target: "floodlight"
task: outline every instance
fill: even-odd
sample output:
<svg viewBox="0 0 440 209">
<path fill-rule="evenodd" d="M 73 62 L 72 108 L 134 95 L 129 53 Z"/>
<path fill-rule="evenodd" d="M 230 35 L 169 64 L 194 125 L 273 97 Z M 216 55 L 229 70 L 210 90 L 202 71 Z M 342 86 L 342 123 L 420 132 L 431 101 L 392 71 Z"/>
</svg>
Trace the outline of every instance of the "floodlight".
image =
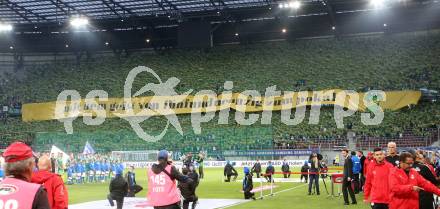
<svg viewBox="0 0 440 209">
<path fill-rule="evenodd" d="M 385 1 L 383 0 L 370 0 L 370 4 L 374 7 L 376 8 L 380 8 L 384 6 Z"/>
<path fill-rule="evenodd" d="M 294 2 L 289 3 L 289 6 L 294 9 L 299 9 L 301 6 L 301 2 L 297 1 L 292 1 Z"/>
<path fill-rule="evenodd" d="M 13 26 L 10 24 L 8 24 L 0 23 L 0 32 L 9 32 L 13 30 Z"/>
<path fill-rule="evenodd" d="M 87 18 L 83 17 L 75 17 L 70 20 L 70 25 L 76 28 L 84 27 L 88 25 L 89 24 L 89 20 Z"/>
</svg>

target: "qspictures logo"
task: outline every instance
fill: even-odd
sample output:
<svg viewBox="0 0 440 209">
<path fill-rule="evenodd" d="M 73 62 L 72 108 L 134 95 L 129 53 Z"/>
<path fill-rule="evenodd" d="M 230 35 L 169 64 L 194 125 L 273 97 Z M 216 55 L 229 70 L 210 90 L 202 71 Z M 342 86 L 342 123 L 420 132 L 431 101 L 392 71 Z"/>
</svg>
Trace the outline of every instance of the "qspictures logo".
<svg viewBox="0 0 440 209">
<path fill-rule="evenodd" d="M 55 118 L 64 124 L 66 133 L 73 134 L 73 121 L 79 117 L 83 117 L 84 123 L 92 126 L 100 125 L 109 117 L 118 117 L 128 122 L 136 134 L 145 141 L 154 142 L 162 139 L 171 125 L 183 136 L 183 131 L 177 114 L 190 114 L 192 128 L 196 134 L 201 134 L 201 124 L 209 122 L 214 119 L 216 112 L 219 114 L 218 124 L 228 124 L 231 112 L 237 124 L 250 126 L 260 120 L 262 124 L 272 124 L 272 111 L 281 111 L 281 123 L 294 126 L 302 123 L 306 116 L 306 107 L 310 106 L 309 124 L 318 124 L 320 119 L 320 111 L 322 106 L 333 106 L 335 122 L 338 128 L 344 128 L 344 118 L 351 116 L 361 110 L 361 122 L 365 125 L 380 125 L 385 115 L 379 103 L 387 100 L 385 91 L 376 90 L 360 93 L 353 91 L 345 90 L 304 91 L 300 92 L 282 91 L 276 90 L 276 86 L 267 87 L 263 96 L 257 90 L 248 90 L 238 93 L 233 93 L 233 81 L 225 81 L 223 86 L 224 90 L 220 95 L 211 90 L 203 90 L 196 92 L 192 89 L 180 94 L 175 90 L 181 80 L 175 77 L 171 77 L 163 81 L 155 71 L 147 67 L 140 66 L 131 70 L 128 74 L 125 81 L 123 98 L 110 98 L 107 92 L 103 90 L 91 90 L 83 100 L 77 90 L 64 90 L 58 96 L 55 108 Z M 141 123 L 152 117 L 166 117 L 167 123 L 159 135 L 151 135 L 142 128 Z M 155 78 L 158 83 L 147 83 L 140 89 L 134 92 L 133 85 L 137 76 L 142 73 L 146 73 Z M 154 96 L 142 96 L 148 92 Z M 292 119 L 293 110 L 295 111 Z"/>
</svg>

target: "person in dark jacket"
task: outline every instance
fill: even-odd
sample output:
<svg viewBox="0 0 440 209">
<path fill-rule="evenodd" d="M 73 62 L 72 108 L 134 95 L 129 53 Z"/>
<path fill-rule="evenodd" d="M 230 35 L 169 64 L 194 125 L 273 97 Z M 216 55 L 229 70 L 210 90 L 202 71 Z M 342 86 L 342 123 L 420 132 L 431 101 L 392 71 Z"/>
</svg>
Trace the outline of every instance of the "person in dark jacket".
<svg viewBox="0 0 440 209">
<path fill-rule="evenodd" d="M 114 207 L 114 201 L 116 201 L 117 209 L 122 209 L 123 205 L 124 199 L 128 192 L 128 184 L 126 180 L 122 177 L 123 173 L 122 168 L 117 168 L 115 173 L 115 177 L 111 182 L 109 188 L 110 193 L 107 197 L 108 200 L 111 206 Z"/>
<path fill-rule="evenodd" d="M 260 178 L 260 175 L 262 171 L 261 165 L 258 159 L 257 159 L 256 163 L 253 166 L 251 170 L 251 171 L 252 176 L 254 172 L 255 174 L 256 172 L 257 178 Z"/>
<path fill-rule="evenodd" d="M 425 159 L 426 155 L 423 151 L 420 150 L 415 153 L 415 158 L 416 160 L 413 166 L 414 169 L 424 178 L 433 184 L 439 187 L 440 183 L 433 174 L 425 163 Z M 434 201 L 433 194 L 425 191 L 420 191 L 419 194 L 419 209 L 434 209 Z"/>
<path fill-rule="evenodd" d="M 184 199 L 183 202 L 183 209 L 187 209 L 189 208 L 189 204 L 192 203 L 192 209 L 195 209 L 197 204 L 198 198 L 196 194 L 196 190 L 197 186 L 196 182 L 198 182 L 198 176 L 197 174 L 197 179 L 193 179 L 192 181 L 179 182 L 178 187 Z M 189 174 L 192 173 L 188 168 L 183 168 L 182 170 L 182 174 L 191 178 Z"/>
<path fill-rule="evenodd" d="M 312 195 L 312 190 L 313 184 L 315 187 L 317 196 L 318 195 L 320 195 L 319 182 L 319 174 L 320 168 L 319 164 L 320 164 L 317 153 L 313 153 L 309 161 L 311 164 L 309 171 L 310 172 L 309 177 L 309 182 L 308 195 Z"/>
<path fill-rule="evenodd" d="M 275 169 L 270 160 L 268 163 L 268 165 L 265 172 L 265 178 L 266 178 L 268 182 L 273 182 L 273 176 L 275 172 Z"/>
<path fill-rule="evenodd" d="M 360 191 L 363 191 L 363 187 L 365 183 L 366 179 L 365 180 L 364 169 L 365 169 L 364 166 L 366 158 L 363 154 L 363 153 L 360 149 L 358 152 L 357 150 L 357 155 L 360 160 L 361 165 L 360 180 Z"/>
<path fill-rule="evenodd" d="M 230 162 L 231 161 L 227 161 L 227 163 L 225 167 L 224 168 L 224 175 L 226 179 L 225 178 L 225 182 L 229 182 L 231 181 L 231 176 L 233 176 L 233 179 L 232 180 L 235 181 L 238 176 L 238 172 L 235 169 Z"/>
<path fill-rule="evenodd" d="M 188 153 L 185 158 L 183 162 L 184 166 L 184 167 L 189 168 L 189 167 L 194 165 L 193 153 L 192 155 L 192 153 Z"/>
<path fill-rule="evenodd" d="M 134 170 L 134 166 L 130 166 L 130 170 L 126 173 L 125 178 L 129 186 L 129 188 L 128 192 L 127 197 L 135 197 L 135 195 L 139 192 L 143 190 L 143 189 L 141 186 L 137 185 L 136 179 L 136 175 Z"/>
<path fill-rule="evenodd" d="M 342 190 L 344 199 L 344 205 L 349 205 L 348 195 L 349 193 L 352 201 L 352 204 L 357 204 L 357 203 L 353 189 L 351 185 L 351 183 L 353 179 L 353 165 L 352 160 L 347 149 L 343 149 L 345 150 L 342 150 L 342 155 L 344 159 L 343 178 Z"/>
<path fill-rule="evenodd" d="M 360 174 L 362 170 L 362 165 L 359 157 L 357 156 L 355 151 L 352 151 L 351 154 L 352 165 L 353 171 L 353 175 L 352 182 L 355 194 L 358 194 L 360 190 Z"/>
<path fill-rule="evenodd" d="M 396 167 L 399 165 L 399 156 L 397 152 L 397 146 L 395 142 L 389 142 L 387 145 L 387 154 L 388 154 L 385 159 Z"/>
<path fill-rule="evenodd" d="M 305 161 L 303 166 L 301 168 L 301 179 L 300 179 L 302 182 L 303 178 L 305 179 L 305 183 L 309 182 L 308 181 L 308 173 L 310 168 L 308 164 L 308 161 Z"/>
<path fill-rule="evenodd" d="M 252 192 L 253 188 L 252 174 L 250 172 L 248 167 L 244 167 L 244 173 L 245 177 L 243 180 L 243 186 L 244 198 L 247 199 L 254 199 L 255 201 L 255 194 Z"/>
<path fill-rule="evenodd" d="M 281 168 L 285 179 L 286 178 L 290 178 L 290 174 L 291 176 L 290 171 L 291 173 L 290 169 L 290 168 L 286 160 L 284 159 L 283 163 L 282 168 Z"/>
<path fill-rule="evenodd" d="M 198 187 L 200 179 L 200 175 L 196 172 L 196 170 L 194 166 L 190 166 L 192 167 L 189 167 L 189 171 L 188 174 L 183 174 L 186 175 L 191 179 L 193 180 L 191 181 L 194 181 L 195 186 Z"/>
<path fill-rule="evenodd" d="M 51 165 L 51 171 L 52 173 L 56 173 L 57 164 L 57 160 L 55 156 L 55 153 L 51 153 L 51 159 L 50 157 Z"/>
</svg>

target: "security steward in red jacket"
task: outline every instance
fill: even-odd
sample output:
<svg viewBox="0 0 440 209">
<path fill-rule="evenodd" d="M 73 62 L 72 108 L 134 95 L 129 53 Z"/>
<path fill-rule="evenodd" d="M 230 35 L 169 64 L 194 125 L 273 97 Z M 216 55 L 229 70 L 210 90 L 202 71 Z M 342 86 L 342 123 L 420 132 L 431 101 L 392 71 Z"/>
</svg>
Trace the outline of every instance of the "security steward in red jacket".
<svg viewBox="0 0 440 209">
<path fill-rule="evenodd" d="M 390 196 L 390 200 L 389 209 L 419 209 L 419 192 L 423 191 L 440 195 L 440 190 L 434 185 L 425 179 L 414 169 L 412 167 L 414 163 L 414 158 L 412 154 L 408 153 L 402 153 L 399 158 L 400 163 L 398 168 L 394 169 L 390 174 L 389 179 Z"/>
<path fill-rule="evenodd" d="M 371 203 L 372 209 L 388 209 L 389 201 L 389 195 L 388 178 L 391 171 L 394 167 L 392 164 L 385 160 L 385 156 L 384 151 L 380 148 L 374 148 L 374 161 L 370 162 L 366 177 L 366 181 L 364 187 L 364 201 L 368 203 L 369 202 Z"/>
</svg>

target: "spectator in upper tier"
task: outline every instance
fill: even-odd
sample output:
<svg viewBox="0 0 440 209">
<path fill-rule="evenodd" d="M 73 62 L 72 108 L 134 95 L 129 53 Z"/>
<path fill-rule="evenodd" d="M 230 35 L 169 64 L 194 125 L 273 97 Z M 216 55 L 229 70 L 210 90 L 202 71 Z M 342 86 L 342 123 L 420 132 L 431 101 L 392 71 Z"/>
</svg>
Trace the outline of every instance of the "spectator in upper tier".
<svg viewBox="0 0 440 209">
<path fill-rule="evenodd" d="M 50 172 L 51 170 L 51 164 L 49 156 L 42 156 L 38 162 L 38 166 L 39 170 L 33 174 L 32 178 L 32 182 L 43 185 L 47 191 L 48 199 L 51 209 L 64 209 L 68 208 L 68 194 L 62 178 L 58 175 Z"/>
</svg>

